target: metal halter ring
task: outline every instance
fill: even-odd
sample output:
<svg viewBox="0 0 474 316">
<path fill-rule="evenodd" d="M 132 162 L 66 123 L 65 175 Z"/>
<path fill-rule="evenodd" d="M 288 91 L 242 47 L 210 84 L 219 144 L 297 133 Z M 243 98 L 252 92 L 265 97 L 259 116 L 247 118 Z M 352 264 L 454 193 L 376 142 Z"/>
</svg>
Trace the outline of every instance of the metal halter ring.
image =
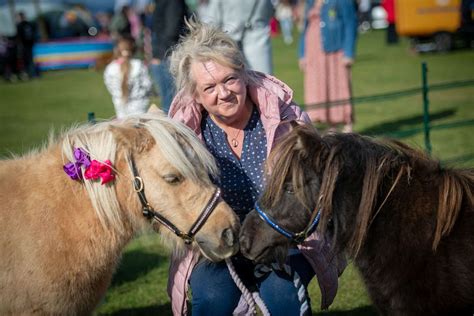
<svg viewBox="0 0 474 316">
<path fill-rule="evenodd" d="M 134 179 L 133 184 L 135 192 L 138 192 L 136 193 L 143 191 L 144 187 L 143 181 L 141 177 L 137 176 L 135 176 Z"/>
</svg>

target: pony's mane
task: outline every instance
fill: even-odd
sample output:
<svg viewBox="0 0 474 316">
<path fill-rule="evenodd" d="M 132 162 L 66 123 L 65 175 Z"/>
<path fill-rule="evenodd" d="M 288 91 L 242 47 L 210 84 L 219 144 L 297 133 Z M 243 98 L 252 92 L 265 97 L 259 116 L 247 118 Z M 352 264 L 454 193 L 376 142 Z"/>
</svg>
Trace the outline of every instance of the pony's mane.
<svg viewBox="0 0 474 316">
<path fill-rule="evenodd" d="M 135 116 L 122 120 L 101 122 L 93 125 L 87 124 L 71 129 L 63 134 L 62 150 L 64 162 L 73 161 L 74 157 L 74 148 L 80 147 L 89 153 L 90 157 L 99 161 L 104 161 L 108 159 L 115 166 L 119 144 L 110 130 L 114 127 L 134 128 L 138 127 L 143 128 L 151 135 L 159 146 L 164 158 L 178 170 L 183 176 L 194 182 L 207 183 L 209 178 L 207 175 L 215 176 L 218 171 L 215 161 L 192 131 L 183 124 L 161 115 L 144 114 Z M 95 210 L 102 224 L 106 226 L 112 225 L 120 231 L 123 227 L 120 209 L 113 183 L 103 185 L 94 181 L 83 181 Z M 130 171 L 116 170 L 118 176 L 132 177 Z M 130 166 L 129 156 L 133 153 L 131 148 L 122 148 L 125 152 L 128 165 Z"/>
<path fill-rule="evenodd" d="M 437 223 L 432 244 L 433 250 L 437 247 L 442 237 L 449 234 L 459 213 L 464 197 L 471 207 L 474 204 L 472 190 L 474 179 L 474 171 L 443 168 L 438 161 L 431 158 L 421 150 L 414 149 L 396 140 L 380 139 L 352 134 L 329 134 L 321 137 L 313 127 L 304 125 L 295 127 L 272 152 L 268 160 L 267 171 L 272 173 L 261 201 L 270 207 L 275 205 L 285 189 L 285 182 L 291 182 L 298 200 L 304 205 L 308 205 L 310 199 L 305 196 L 302 188 L 309 169 L 313 170 L 322 178 L 316 208 L 323 210 L 319 227 L 320 232 L 324 234 L 328 223 L 333 215 L 333 197 L 338 181 L 343 177 L 349 178 L 355 172 L 364 171 L 360 202 L 356 216 L 356 220 L 348 248 L 351 255 L 356 256 L 364 241 L 370 226 L 390 195 L 402 178 L 410 180 L 414 171 L 435 175 L 440 181 L 439 203 L 437 213 Z M 394 179 L 385 195 L 377 202 L 377 198 L 384 177 L 390 175 Z M 361 170 L 350 170 L 349 163 L 352 165 L 360 163 Z"/>
<path fill-rule="evenodd" d="M 455 223 L 461 209 L 464 197 L 469 205 L 473 205 L 472 187 L 474 180 L 474 170 L 466 170 L 443 167 L 439 160 L 431 158 L 426 152 L 411 147 L 399 141 L 392 139 L 378 139 L 366 136 L 357 136 L 361 143 L 360 149 L 364 163 L 365 169 L 361 200 L 357 215 L 356 227 L 350 245 L 351 253 L 356 256 L 364 241 L 371 224 L 382 208 L 392 192 L 404 177 L 409 184 L 413 176 L 426 178 L 439 183 L 439 197 L 436 215 L 436 225 L 432 245 L 433 252 L 436 249 L 442 237 L 449 234 Z M 376 200 L 383 180 L 388 175 L 395 180 L 389 184 L 390 189 L 381 197 L 381 201 Z M 348 155 L 337 155 L 342 159 L 348 159 Z M 342 134 L 338 136 L 343 140 L 349 136 Z M 342 143 L 343 148 L 347 146 L 347 141 Z M 377 201 L 379 205 L 375 208 Z M 364 148 L 369 148 L 366 152 Z"/>
</svg>

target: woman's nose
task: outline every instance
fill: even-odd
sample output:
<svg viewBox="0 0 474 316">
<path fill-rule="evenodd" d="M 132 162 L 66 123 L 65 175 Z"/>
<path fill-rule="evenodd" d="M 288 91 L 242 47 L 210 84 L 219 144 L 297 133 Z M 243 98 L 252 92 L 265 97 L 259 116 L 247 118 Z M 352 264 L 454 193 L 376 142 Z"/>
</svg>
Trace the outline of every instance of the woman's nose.
<svg viewBox="0 0 474 316">
<path fill-rule="evenodd" d="M 217 87 L 218 95 L 221 99 L 225 98 L 230 95 L 230 90 L 224 85 L 223 84 L 219 84 Z"/>
</svg>

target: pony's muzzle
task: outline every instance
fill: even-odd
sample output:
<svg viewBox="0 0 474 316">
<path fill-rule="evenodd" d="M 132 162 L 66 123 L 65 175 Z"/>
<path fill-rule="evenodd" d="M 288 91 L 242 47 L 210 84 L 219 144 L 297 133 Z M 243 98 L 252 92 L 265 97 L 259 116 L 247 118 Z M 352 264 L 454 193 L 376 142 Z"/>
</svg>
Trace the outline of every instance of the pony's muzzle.
<svg viewBox="0 0 474 316">
<path fill-rule="evenodd" d="M 229 227 L 222 230 L 220 234 L 220 239 L 218 240 L 211 238 L 207 235 L 202 233 L 197 235 L 196 236 L 195 240 L 204 255 L 205 256 L 212 261 L 217 262 L 222 260 L 235 254 L 239 250 L 238 235 L 238 230 L 233 227 Z"/>
</svg>

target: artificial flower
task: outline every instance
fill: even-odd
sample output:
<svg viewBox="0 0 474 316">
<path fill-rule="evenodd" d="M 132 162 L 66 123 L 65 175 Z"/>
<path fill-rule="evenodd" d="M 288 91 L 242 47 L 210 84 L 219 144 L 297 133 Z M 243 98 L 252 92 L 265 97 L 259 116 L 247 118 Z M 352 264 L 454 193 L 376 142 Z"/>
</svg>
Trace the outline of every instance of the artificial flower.
<svg viewBox="0 0 474 316">
<path fill-rule="evenodd" d="M 82 178 L 81 167 L 88 168 L 90 165 L 90 158 L 87 152 L 85 151 L 81 148 L 75 148 L 74 151 L 74 157 L 76 161 L 74 162 L 70 162 L 66 163 L 63 167 L 63 169 L 70 178 L 74 180 L 82 180 Z"/>
<path fill-rule="evenodd" d="M 83 165 L 86 168 L 88 168 L 90 164 L 90 158 L 88 154 L 81 148 L 75 148 L 74 152 L 74 156 L 76 161 L 76 163 Z"/>
<path fill-rule="evenodd" d="M 96 180 L 100 178 L 101 180 L 101 184 L 105 184 L 115 179 L 115 176 L 111 167 L 112 165 L 111 161 L 107 160 L 103 163 L 99 161 L 95 160 L 92 160 L 89 167 L 85 170 L 84 175 L 85 178 L 88 179 Z"/>
<path fill-rule="evenodd" d="M 80 180 L 82 179 L 82 175 L 80 171 L 80 166 L 76 163 L 69 162 L 63 166 L 63 168 L 66 173 L 71 179 L 76 180 Z"/>
</svg>

